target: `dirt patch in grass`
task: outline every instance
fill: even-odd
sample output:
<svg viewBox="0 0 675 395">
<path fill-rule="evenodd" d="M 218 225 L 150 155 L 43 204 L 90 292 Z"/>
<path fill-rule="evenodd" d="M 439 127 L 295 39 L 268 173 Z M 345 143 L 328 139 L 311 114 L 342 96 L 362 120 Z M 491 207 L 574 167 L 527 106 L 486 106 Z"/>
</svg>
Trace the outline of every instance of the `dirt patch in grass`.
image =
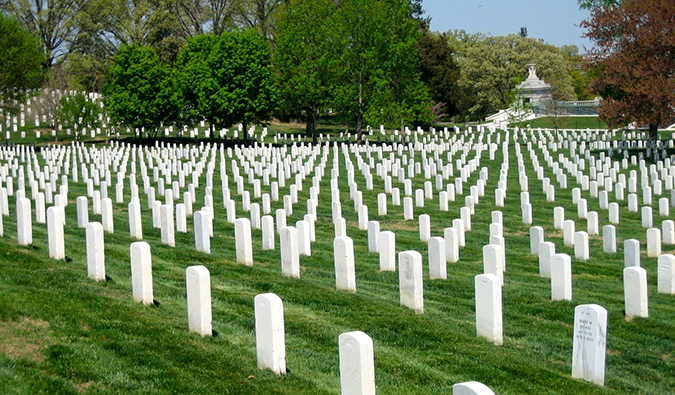
<svg viewBox="0 0 675 395">
<path fill-rule="evenodd" d="M 401 230 L 410 231 L 419 231 L 419 226 L 416 221 L 412 220 L 389 220 L 386 224 L 386 230 L 393 231 Z"/>
<path fill-rule="evenodd" d="M 518 231 L 512 232 L 505 230 L 503 230 L 504 237 L 505 236 L 513 236 L 522 237 L 526 236 L 529 237 L 529 232 L 527 231 Z"/>
<path fill-rule="evenodd" d="M 24 317 L 17 321 L 0 321 L 0 351 L 12 359 L 20 359 L 37 362 L 41 362 L 45 359 L 42 350 L 49 346 L 52 341 L 51 336 L 52 332 L 49 323 L 45 321 L 32 319 L 27 317 Z"/>
<path fill-rule="evenodd" d="M 104 387 L 100 382 L 91 381 L 87 381 L 87 382 L 77 384 L 73 384 L 74 388 L 79 392 L 77 393 L 86 394 L 92 391 L 98 392 L 106 389 L 105 385 Z"/>
</svg>

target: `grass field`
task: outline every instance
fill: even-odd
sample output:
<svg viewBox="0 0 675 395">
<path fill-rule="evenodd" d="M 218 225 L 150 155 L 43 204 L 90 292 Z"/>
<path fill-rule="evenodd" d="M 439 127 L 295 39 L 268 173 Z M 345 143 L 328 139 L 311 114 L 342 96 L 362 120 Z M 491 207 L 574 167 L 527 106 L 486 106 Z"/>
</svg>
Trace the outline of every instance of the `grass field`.
<svg viewBox="0 0 675 395">
<path fill-rule="evenodd" d="M 330 192 L 330 176 L 335 150 L 328 150 L 326 174 L 321 181 L 316 234 L 311 257 L 301 257 L 301 279 L 292 279 L 281 276 L 278 243 L 275 251 L 262 251 L 260 230 L 253 230 L 255 264 L 251 268 L 235 263 L 233 226 L 227 222 L 222 203 L 218 157 L 214 182 L 215 222 L 210 254 L 197 253 L 192 233 L 176 235 L 176 249 L 160 244 L 160 229 L 153 229 L 145 195 L 141 193 L 144 238 L 152 247 L 155 306 L 144 306 L 132 300 L 129 264 L 129 236 L 126 204 L 114 206 L 115 234 L 105 234 L 107 282 L 96 283 L 87 277 L 84 230 L 76 227 L 75 197 L 86 194 L 84 184 L 70 182 L 66 230 L 66 261 L 49 260 L 45 225 L 33 223 L 34 245 L 25 248 L 17 245 L 14 199 L 10 197 L 10 217 L 3 217 L 4 233 L 0 245 L 0 394 L 340 394 L 337 336 L 346 331 L 362 330 L 374 340 L 376 381 L 379 394 L 449 394 L 454 383 L 474 380 L 482 382 L 499 394 L 675 394 L 675 296 L 656 293 L 656 259 L 642 255 L 642 265 L 648 272 L 650 318 L 626 320 L 623 311 L 623 239 L 636 238 L 645 246 L 645 229 L 641 229 L 639 213 L 629 213 L 622 201 L 621 224 L 617 226 L 618 254 L 604 254 L 601 236 L 590 236 L 591 258 L 588 262 L 573 261 L 573 302 L 550 301 L 550 280 L 538 275 L 538 258 L 529 255 L 529 227 L 521 222 L 517 159 L 513 140 L 509 141 L 508 197 L 503 211 L 507 261 L 503 291 L 504 345 L 499 347 L 475 336 L 474 276 L 482 273 L 482 246 L 488 243 L 490 216 L 494 207 L 494 193 L 503 159 L 501 146 L 492 162 L 484 151 L 480 165 L 490 170 L 485 195 L 478 204 L 459 263 L 448 264 L 448 280 L 428 280 L 426 261 L 427 244 L 419 240 L 418 221 L 403 221 L 402 207 L 389 205 L 388 216 L 377 216 L 377 195 L 385 185 L 373 167 L 374 190 L 369 192 L 359 171 L 355 178 L 373 220 L 380 221 L 381 229 L 396 232 L 397 251 L 419 250 L 425 258 L 425 313 L 421 316 L 399 305 L 398 274 L 378 271 L 378 254 L 368 252 L 366 232 L 357 229 L 357 218 L 349 194 L 344 155 L 338 149 L 342 211 L 356 250 L 356 294 L 335 290 Z M 605 388 L 570 378 L 574 306 L 595 302 L 608 310 L 607 366 Z M 288 374 L 279 377 L 256 368 L 253 297 L 264 292 L 275 292 L 284 302 Z M 185 289 L 185 267 L 199 263 L 211 271 L 213 326 L 218 335 L 204 338 L 188 332 Z M 556 189 L 556 203 L 547 203 L 525 144 L 521 146 L 528 177 L 534 224 L 544 227 L 546 240 L 555 242 L 557 251 L 574 256 L 571 248 L 563 247 L 562 232 L 553 230 L 553 206 L 565 206 L 567 218 L 578 220 L 570 198 L 575 179 L 568 176 L 569 190 Z M 474 172 L 448 213 L 439 211 L 437 194 L 414 214 L 430 213 L 433 236 L 439 236 L 458 216 L 470 185 L 475 185 L 479 171 Z M 312 178 L 307 177 L 288 225 L 303 218 Z M 237 203 L 237 215 L 244 216 L 228 158 L 226 154 L 230 190 Z M 608 222 L 608 213 L 584 192 L 590 210 L 599 211 L 601 226 Z M 203 205 L 205 180 L 202 174 L 195 210 Z M 555 179 L 540 150 L 536 151 L 548 177 Z M 356 167 L 358 154 L 368 163 L 366 152 L 349 152 L 350 159 Z M 425 180 L 422 173 L 413 180 L 414 189 L 422 187 Z M 655 203 L 655 225 L 662 221 Z M 577 230 L 586 229 L 585 221 L 577 220 Z M 673 246 L 663 246 L 664 253 L 673 253 Z M 290 182 L 279 193 L 288 194 Z M 273 202 L 272 212 L 282 204 Z M 91 221 L 101 220 L 90 212 Z M 394 178 L 394 187 L 404 188 Z M 417 151 L 415 162 L 423 160 Z"/>
</svg>

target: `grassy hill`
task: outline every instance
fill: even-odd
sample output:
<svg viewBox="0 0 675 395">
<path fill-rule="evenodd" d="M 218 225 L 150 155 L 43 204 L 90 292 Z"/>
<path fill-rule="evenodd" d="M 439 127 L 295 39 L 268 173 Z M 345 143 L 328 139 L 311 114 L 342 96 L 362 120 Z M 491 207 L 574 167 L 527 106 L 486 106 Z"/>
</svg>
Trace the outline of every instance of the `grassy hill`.
<svg viewBox="0 0 675 395">
<path fill-rule="evenodd" d="M 398 274 L 378 272 L 378 254 L 368 253 L 366 232 L 357 229 L 357 218 L 349 194 L 344 157 L 339 150 L 342 211 L 356 251 L 356 294 L 335 290 L 332 246 L 333 236 L 330 201 L 330 172 L 334 154 L 331 148 L 320 190 L 316 239 L 310 257 L 301 257 L 301 279 L 291 279 L 281 276 L 278 243 L 275 251 L 262 251 L 260 230 L 253 230 L 255 265 L 248 267 L 235 263 L 233 225 L 226 222 L 217 170 L 214 181 L 215 221 L 210 254 L 195 252 L 193 233 L 176 235 L 176 249 L 160 244 L 160 229 L 153 229 L 145 195 L 141 193 L 144 238 L 152 247 L 155 307 L 135 303 L 131 296 L 128 225 L 126 204 L 114 206 L 115 234 L 105 234 L 107 282 L 97 283 L 87 278 L 84 229 L 76 228 L 75 198 L 86 193 L 84 184 L 70 182 L 69 205 L 66 209 L 66 261 L 49 260 L 45 225 L 33 223 L 34 243 L 30 248 L 17 246 L 14 198 L 10 197 L 10 217 L 4 217 L 4 235 L 0 240 L 0 394 L 340 394 L 337 336 L 346 331 L 361 330 L 373 337 L 377 388 L 380 394 L 449 394 L 454 383 L 473 380 L 483 382 L 499 394 L 661 394 L 675 392 L 675 296 L 656 293 L 656 259 L 642 255 L 642 266 L 648 271 L 650 318 L 626 320 L 623 313 L 623 239 L 636 238 L 645 246 L 645 229 L 641 229 L 639 215 L 621 208 L 621 223 L 617 228 L 619 253 L 603 254 L 601 236 L 591 236 L 591 259 L 586 262 L 573 261 L 573 302 L 550 301 L 550 280 L 538 275 L 538 258 L 529 255 L 528 227 L 521 222 L 516 150 L 511 144 L 508 192 L 503 210 L 507 260 L 503 292 L 504 346 L 496 346 L 475 336 L 474 276 L 482 273 L 482 247 L 488 242 L 490 217 L 502 159 L 501 148 L 492 162 L 484 152 L 481 165 L 489 168 L 486 195 L 480 200 L 458 264 L 448 264 L 448 280 L 428 280 L 426 243 L 419 241 L 418 221 L 403 221 L 402 207 L 389 205 L 389 215 L 377 216 L 377 193 L 383 190 L 383 181 L 373 173 L 375 189 L 367 192 L 362 175 L 355 177 L 370 212 L 370 219 L 380 221 L 381 229 L 396 232 L 397 251 L 419 250 L 425 258 L 425 313 L 421 316 L 399 305 Z M 604 388 L 570 377 L 574 306 L 594 302 L 608 309 L 607 373 Z M 284 302 L 288 374 L 279 377 L 256 368 L 253 297 L 264 292 L 275 292 Z M 211 271 L 214 336 L 204 338 L 188 332 L 185 287 L 185 267 L 199 263 Z M 553 206 L 565 206 L 567 218 L 578 220 L 571 199 L 572 177 L 569 190 L 556 189 L 556 203 L 547 203 L 523 145 L 535 226 L 544 226 L 546 240 L 555 242 L 557 251 L 573 255 L 572 249 L 562 246 L 562 232 L 553 230 Z M 441 236 L 465 203 L 461 194 L 446 213 L 438 210 L 437 191 L 424 209 L 415 208 L 415 215 L 430 213 L 433 236 Z M 303 218 L 312 178 L 308 176 L 288 225 Z M 227 156 L 230 187 L 239 217 L 244 215 L 231 171 Z M 601 226 L 609 220 L 607 211 L 599 210 L 597 199 L 588 198 L 589 210 L 599 211 Z M 203 176 L 195 210 L 204 202 Z M 465 185 L 465 195 L 478 178 L 478 170 Z M 418 174 L 413 188 L 422 188 L 425 178 Z M 585 229 L 585 221 L 577 221 L 577 230 Z M 100 216 L 90 213 L 90 221 L 100 221 Z M 655 225 L 661 221 L 655 204 Z M 663 246 L 664 252 L 673 252 L 673 246 Z M 279 195 L 288 194 L 289 182 Z M 546 176 L 555 179 L 547 166 Z M 273 202 L 272 212 L 282 204 Z"/>
</svg>

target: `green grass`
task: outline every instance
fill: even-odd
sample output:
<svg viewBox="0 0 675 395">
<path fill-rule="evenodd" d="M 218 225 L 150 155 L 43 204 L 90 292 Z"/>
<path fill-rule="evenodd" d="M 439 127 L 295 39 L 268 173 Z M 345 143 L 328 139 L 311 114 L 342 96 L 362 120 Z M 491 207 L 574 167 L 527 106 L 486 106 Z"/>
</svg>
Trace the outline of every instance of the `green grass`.
<svg viewBox="0 0 675 395">
<path fill-rule="evenodd" d="M 621 208 L 621 223 L 617 228 L 619 253 L 603 254 L 601 237 L 591 236 L 591 261 L 573 261 L 573 302 L 551 302 L 549 280 L 538 276 L 538 258 L 529 255 L 528 226 L 521 223 L 516 148 L 511 144 L 508 193 L 503 211 L 507 261 L 503 294 L 504 346 L 496 346 L 475 336 L 474 276 L 482 272 L 482 247 L 488 240 L 488 229 L 502 157 L 501 146 L 492 162 L 485 151 L 481 164 L 490 170 L 485 195 L 480 201 L 458 263 L 448 265 L 448 280 L 430 280 L 425 266 L 425 313 L 421 316 L 399 305 L 398 274 L 378 272 L 378 254 L 368 253 L 366 232 L 357 229 L 357 218 L 350 200 L 344 158 L 340 150 L 340 183 L 343 214 L 355 246 L 357 293 L 336 291 L 333 270 L 330 176 L 334 152 L 330 149 L 318 207 L 317 240 L 312 246 L 312 257 L 301 257 L 301 279 L 291 279 L 281 276 L 279 250 L 262 251 L 260 230 L 253 230 L 255 264 L 251 268 L 235 263 L 233 226 L 225 221 L 218 171 L 214 180 L 215 223 L 210 255 L 195 252 L 193 234 L 176 234 L 176 249 L 161 244 L 159 230 L 152 228 L 145 196 L 141 196 L 144 238 L 152 247 L 154 294 L 159 306 L 144 306 L 132 300 L 129 267 L 129 238 L 126 205 L 115 205 L 115 234 L 105 234 L 107 282 L 97 283 L 87 278 L 84 230 L 76 227 L 75 197 L 85 194 L 84 184 L 71 182 L 66 230 L 66 261 L 48 260 L 46 226 L 34 223 L 34 246 L 17 246 L 14 201 L 10 198 L 11 216 L 3 218 L 4 234 L 0 243 L 0 394 L 339 394 L 338 336 L 345 331 L 362 330 L 373 338 L 378 394 L 449 394 L 454 383 L 474 380 L 483 382 L 499 394 L 661 394 L 675 392 L 675 319 L 674 296 L 656 293 L 656 260 L 642 255 L 642 265 L 649 273 L 650 318 L 626 320 L 623 313 L 623 239 L 636 238 L 645 246 L 645 230 L 640 228 L 640 215 Z M 606 387 L 570 378 L 574 306 L 586 303 L 598 303 L 609 310 Z M 256 368 L 253 297 L 262 292 L 275 292 L 284 302 L 288 374 L 279 377 Z M 188 333 L 185 291 L 185 267 L 204 264 L 211 272 L 214 338 Z M 360 172 L 355 177 L 370 212 L 370 219 L 380 221 L 381 229 L 396 232 L 397 251 L 418 250 L 426 257 L 426 243 L 419 241 L 417 221 L 403 221 L 402 207 L 388 206 L 388 216 L 377 216 L 377 194 L 385 185 L 372 168 L 374 191 L 367 191 Z M 568 177 L 570 190 L 556 189 L 557 204 L 547 203 L 523 145 L 535 225 L 544 226 L 547 241 L 554 241 L 557 251 L 573 255 L 573 250 L 562 246 L 562 232 L 552 230 L 553 206 L 564 205 L 567 218 L 577 219 L 571 200 L 572 177 Z M 414 214 L 430 213 L 434 237 L 458 217 L 465 198 L 460 194 L 447 212 L 440 212 L 436 196 Z M 307 177 L 289 225 L 303 217 L 312 177 Z M 239 217 L 244 215 L 231 171 L 230 159 L 226 156 L 230 186 Z M 608 211 L 599 210 L 597 199 L 588 199 L 589 210 L 599 211 L 601 225 L 608 222 Z M 203 202 L 205 181 L 202 176 L 195 209 Z M 466 195 L 478 176 L 477 170 L 463 187 Z M 424 174 L 416 176 L 412 187 L 423 188 Z M 655 223 L 662 221 L 655 204 Z M 350 153 L 351 162 L 357 166 L 356 154 Z M 585 229 L 585 223 L 577 220 L 577 229 Z M 279 195 L 288 194 L 289 182 Z M 272 212 L 282 204 L 273 201 Z M 101 219 L 90 212 L 91 221 Z M 545 176 L 554 178 L 548 167 Z"/>
</svg>

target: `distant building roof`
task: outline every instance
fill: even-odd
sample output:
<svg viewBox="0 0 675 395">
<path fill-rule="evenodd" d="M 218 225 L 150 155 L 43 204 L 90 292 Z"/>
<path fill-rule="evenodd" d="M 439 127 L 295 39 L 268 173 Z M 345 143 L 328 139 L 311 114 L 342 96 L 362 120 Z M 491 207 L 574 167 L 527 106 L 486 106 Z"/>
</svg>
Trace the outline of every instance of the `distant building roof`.
<svg viewBox="0 0 675 395">
<path fill-rule="evenodd" d="M 515 89 L 519 90 L 522 97 L 530 99 L 530 101 L 539 101 L 550 98 L 553 88 L 551 85 L 538 78 L 536 74 L 536 64 L 528 64 L 528 78 L 519 84 Z"/>
</svg>

